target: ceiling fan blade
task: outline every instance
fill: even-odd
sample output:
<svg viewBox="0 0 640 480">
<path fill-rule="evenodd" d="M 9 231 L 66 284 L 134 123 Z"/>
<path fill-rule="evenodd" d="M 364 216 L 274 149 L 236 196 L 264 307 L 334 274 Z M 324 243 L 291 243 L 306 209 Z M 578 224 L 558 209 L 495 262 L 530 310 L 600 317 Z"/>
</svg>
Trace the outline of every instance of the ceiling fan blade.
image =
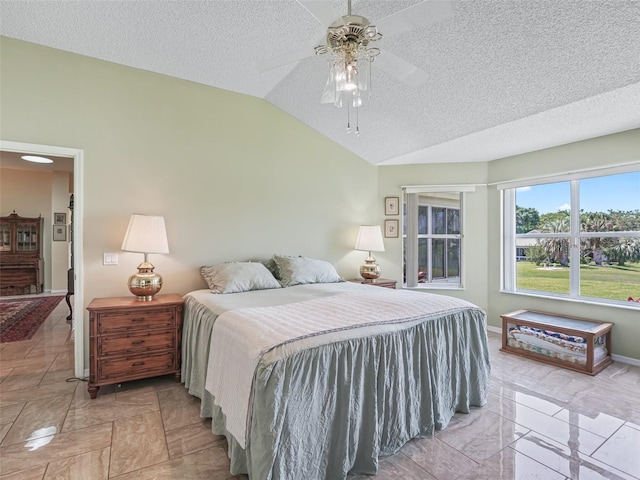
<svg viewBox="0 0 640 480">
<path fill-rule="evenodd" d="M 307 58 L 315 55 L 315 50 L 311 47 L 308 47 L 299 49 L 263 60 L 256 65 L 259 72 L 263 72 Z"/>
<path fill-rule="evenodd" d="M 404 33 L 420 27 L 424 27 L 452 17 L 454 14 L 451 2 L 447 1 L 426 0 L 421 3 L 416 4 L 406 9 L 393 14 L 374 22 L 380 33 L 386 37 L 392 36 Z"/>
<path fill-rule="evenodd" d="M 372 64 L 372 68 L 378 68 L 395 77 L 412 87 L 417 87 L 428 81 L 428 73 L 396 55 L 385 50 L 381 52 Z"/>
<path fill-rule="evenodd" d="M 336 13 L 330 0 L 298 0 L 298 2 L 325 27 L 327 27 L 342 15 Z"/>
</svg>

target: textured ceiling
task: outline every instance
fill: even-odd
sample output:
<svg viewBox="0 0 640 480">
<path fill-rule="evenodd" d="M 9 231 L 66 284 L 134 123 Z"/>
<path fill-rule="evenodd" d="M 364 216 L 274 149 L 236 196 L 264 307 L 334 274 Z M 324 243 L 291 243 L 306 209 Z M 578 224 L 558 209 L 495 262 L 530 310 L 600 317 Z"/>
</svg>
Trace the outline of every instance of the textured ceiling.
<svg viewBox="0 0 640 480">
<path fill-rule="evenodd" d="M 384 52 L 391 52 L 428 72 L 428 80 L 414 89 L 373 65 L 373 99 L 359 112 L 360 136 L 346 134 L 346 110 L 319 104 L 328 69 L 325 59 L 315 56 L 261 73 L 256 66 L 263 60 L 320 43 L 325 28 L 296 0 L 224 1 L 0 1 L 0 34 L 15 38 L 263 98 L 373 164 L 484 161 L 640 127 L 640 1 L 616 0 L 496 0 L 452 1 L 453 17 L 378 42 Z M 382 18 L 423 2 L 415 0 L 353 0 L 353 13 L 367 17 L 374 25 Z M 346 14 L 347 0 L 330 0 L 336 17 Z"/>
</svg>

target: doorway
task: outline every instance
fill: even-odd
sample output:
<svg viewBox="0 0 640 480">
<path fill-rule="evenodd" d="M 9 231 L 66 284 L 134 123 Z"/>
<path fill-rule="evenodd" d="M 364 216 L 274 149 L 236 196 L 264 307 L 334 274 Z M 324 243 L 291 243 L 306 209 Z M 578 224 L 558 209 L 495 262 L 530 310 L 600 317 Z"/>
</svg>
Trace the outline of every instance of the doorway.
<svg viewBox="0 0 640 480">
<path fill-rule="evenodd" d="M 83 151 L 79 149 L 0 140 L 0 151 L 10 153 L 18 153 L 22 155 L 35 155 L 59 157 L 73 160 L 73 193 L 74 197 L 73 214 L 73 229 L 74 239 L 71 253 L 74 258 L 73 300 L 74 356 L 74 376 L 81 378 L 85 377 L 84 358 L 84 321 L 83 298 L 83 266 L 82 262 L 83 256 L 82 252 L 83 238 L 83 187 L 82 183 Z"/>
</svg>

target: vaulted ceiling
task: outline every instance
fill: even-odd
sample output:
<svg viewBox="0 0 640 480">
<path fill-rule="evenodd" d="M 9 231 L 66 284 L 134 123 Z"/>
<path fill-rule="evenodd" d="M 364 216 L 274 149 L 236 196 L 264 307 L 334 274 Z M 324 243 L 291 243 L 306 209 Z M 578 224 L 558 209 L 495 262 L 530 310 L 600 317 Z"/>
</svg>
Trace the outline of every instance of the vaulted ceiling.
<svg viewBox="0 0 640 480">
<path fill-rule="evenodd" d="M 384 17 L 409 9 L 418 26 L 403 34 L 384 37 L 379 43 L 384 55 L 388 52 L 424 70 L 428 74 L 422 86 L 411 87 L 372 63 L 372 100 L 359 110 L 360 137 L 346 133 L 347 110 L 319 103 L 329 70 L 325 58 L 313 55 L 313 47 L 324 40 L 327 20 L 320 21 L 297 0 L 165 1 L 28 1 L 0 0 L 0 35 L 19 39 L 262 98 L 373 164 L 392 164 L 485 161 L 640 127 L 640 2 L 635 0 L 467 0 L 450 2 L 453 16 L 428 25 L 431 5 L 440 2 L 412 0 L 352 0 L 352 12 L 384 26 Z M 310 57 L 263 72 L 258 67 L 261 61 L 307 47 Z M 347 12 L 347 0 L 329 0 L 336 19 Z"/>
</svg>

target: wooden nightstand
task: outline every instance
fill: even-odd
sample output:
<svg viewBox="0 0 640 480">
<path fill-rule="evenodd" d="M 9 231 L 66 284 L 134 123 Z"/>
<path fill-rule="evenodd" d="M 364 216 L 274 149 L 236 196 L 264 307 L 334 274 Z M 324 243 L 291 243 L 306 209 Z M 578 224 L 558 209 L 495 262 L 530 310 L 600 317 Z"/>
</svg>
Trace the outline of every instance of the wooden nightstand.
<svg viewBox="0 0 640 480">
<path fill-rule="evenodd" d="M 135 296 L 104 298 L 94 299 L 87 308 L 90 313 L 90 375 L 88 385 L 88 391 L 92 399 L 96 398 L 100 386 L 167 374 L 174 374 L 176 381 L 180 382 L 180 359 L 183 298 L 177 294 L 156 295 L 152 301 L 138 301 Z"/>
<path fill-rule="evenodd" d="M 367 285 L 396 289 L 397 280 L 395 280 L 380 278 L 373 280 L 365 280 L 360 278 L 358 279 L 351 279 L 348 281 L 355 283 L 359 283 Z"/>
</svg>

